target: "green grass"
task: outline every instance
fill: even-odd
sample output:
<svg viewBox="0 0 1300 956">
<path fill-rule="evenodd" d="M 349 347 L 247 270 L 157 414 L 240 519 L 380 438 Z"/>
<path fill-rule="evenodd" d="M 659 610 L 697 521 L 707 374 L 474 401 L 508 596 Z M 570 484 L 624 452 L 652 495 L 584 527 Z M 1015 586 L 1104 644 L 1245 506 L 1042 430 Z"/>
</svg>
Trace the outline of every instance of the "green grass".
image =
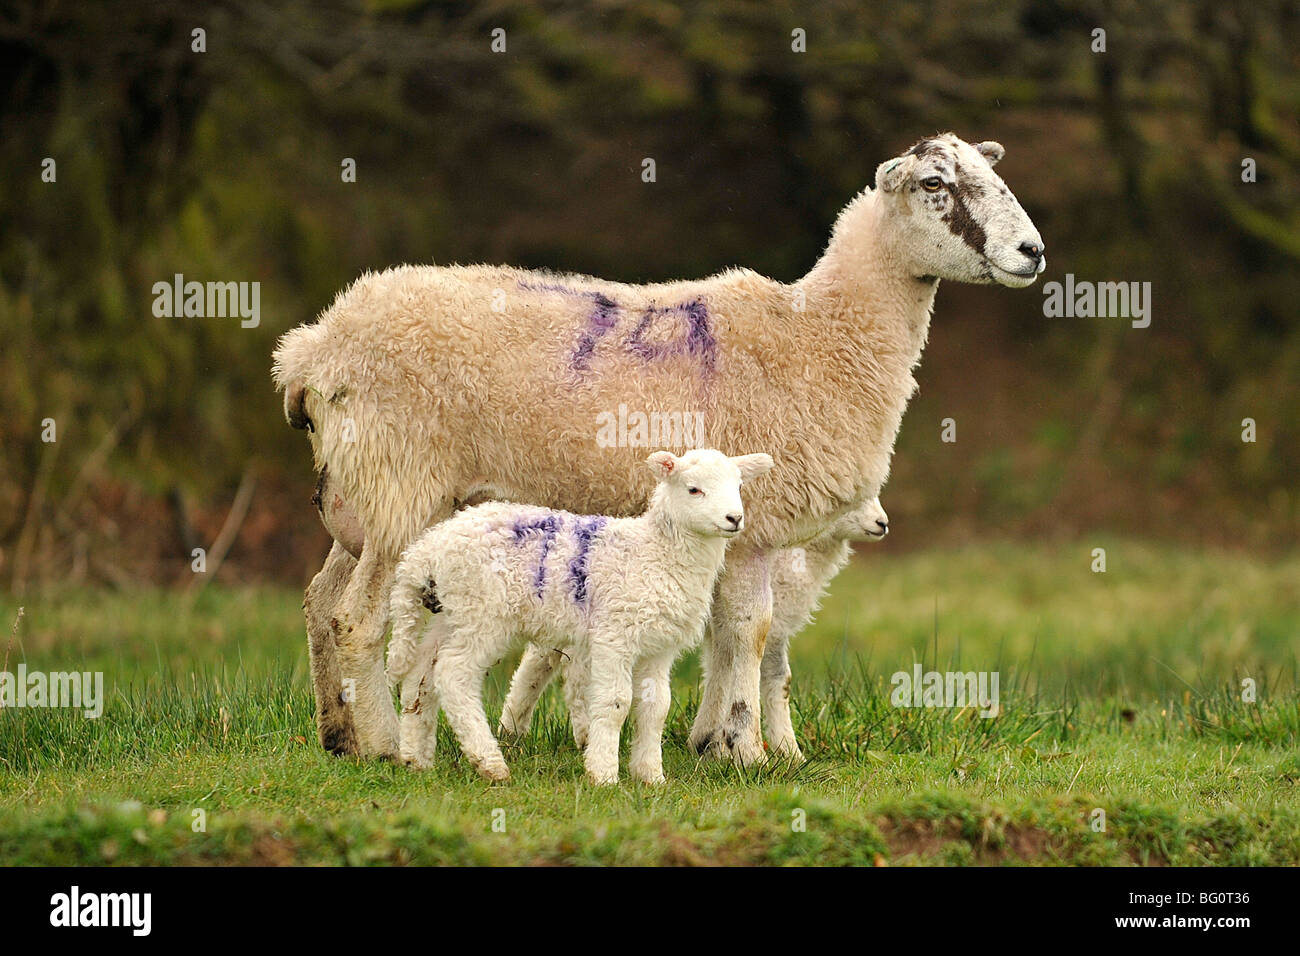
<svg viewBox="0 0 1300 956">
<path fill-rule="evenodd" d="M 310 863 L 819 864 L 995 863 L 1300 865 L 1300 701 L 1296 690 L 1300 634 L 1300 558 L 1261 560 L 1225 553 L 1196 554 L 1124 541 L 1107 542 L 1107 574 L 1090 573 L 1092 544 L 1054 548 L 996 544 L 954 552 L 902 555 L 871 548 L 837 581 L 816 623 L 794 645 L 796 724 L 809 762 L 748 769 L 697 761 L 685 745 L 699 680 L 694 657 L 681 662 L 665 745 L 667 786 L 599 788 L 587 784 L 555 690 L 545 696 L 532 737 L 508 750 L 514 781 L 490 787 L 474 776 L 444 725 L 437 769 L 420 775 L 392 765 L 328 757 L 315 743 L 298 593 L 273 589 L 207 590 L 191 611 L 171 592 L 30 594 L 7 668 L 103 670 L 108 703 L 97 721 L 66 710 L 0 710 L 0 864 Z M 929 669 L 999 672 L 1002 712 L 989 720 L 965 710 L 893 708 L 889 676 L 918 661 Z M 499 707 L 508 668 L 492 673 L 490 707 Z M 1257 701 L 1241 700 L 1245 678 L 1256 681 Z M 0 609 L 12 622 L 17 602 L 5 596 Z M 1104 832 L 1089 826 L 1099 809 L 1106 814 Z"/>
</svg>

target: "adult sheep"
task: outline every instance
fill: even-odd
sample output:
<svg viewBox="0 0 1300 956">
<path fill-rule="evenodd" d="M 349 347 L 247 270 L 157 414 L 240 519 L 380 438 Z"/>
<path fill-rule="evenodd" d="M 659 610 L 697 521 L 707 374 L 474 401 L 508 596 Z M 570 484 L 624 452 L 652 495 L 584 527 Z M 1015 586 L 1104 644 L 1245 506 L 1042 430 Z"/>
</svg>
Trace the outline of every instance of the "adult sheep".
<svg viewBox="0 0 1300 956">
<path fill-rule="evenodd" d="M 771 453 L 776 468 L 746 496 L 750 527 L 732 549 L 717 588 L 704 654 L 704 689 L 690 740 L 696 750 L 747 762 L 761 760 L 759 672 L 771 615 L 770 562 L 775 551 L 812 540 L 845 512 L 880 493 L 928 330 L 939 279 L 1026 287 L 1044 268 L 1042 237 L 993 168 L 1004 149 L 943 133 L 878 166 L 874 183 L 841 211 L 825 253 L 807 275 L 789 286 L 739 268 L 706 279 L 637 286 L 502 267 L 400 267 L 359 278 L 314 323 L 288 331 L 276 348 L 274 371 L 290 423 L 308 430 L 326 501 L 347 504 L 360 526 L 341 531 L 304 604 L 322 744 L 337 752 L 395 755 L 398 725 L 383 671 L 387 601 L 393 570 L 404 546 L 467 499 L 492 495 L 586 514 L 636 514 L 650 490 L 650 477 L 635 466 L 655 437 L 598 442 L 612 414 L 684 414 L 704 424 L 695 446 Z"/>
</svg>

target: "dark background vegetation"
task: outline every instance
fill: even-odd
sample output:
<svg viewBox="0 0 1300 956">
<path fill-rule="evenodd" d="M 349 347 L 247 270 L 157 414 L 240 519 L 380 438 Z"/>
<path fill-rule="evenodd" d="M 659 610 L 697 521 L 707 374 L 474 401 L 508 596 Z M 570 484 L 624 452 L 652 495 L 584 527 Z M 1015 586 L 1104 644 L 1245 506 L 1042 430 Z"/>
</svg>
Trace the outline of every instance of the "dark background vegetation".
<svg viewBox="0 0 1300 956">
<path fill-rule="evenodd" d="M 885 159 L 937 130 L 1005 144 L 1002 173 L 1046 237 L 1050 279 L 1152 282 L 1153 324 L 1139 331 L 1122 319 L 1044 319 L 1042 291 L 944 285 L 885 501 L 895 521 L 891 547 L 952 543 L 972 536 L 1080 538 L 1103 531 L 1271 551 L 1292 546 L 1300 525 L 1300 320 L 1300 2 L 925 1 L 900 3 L 650 2 L 433 3 L 398 0 L 157 5 L 151 3 L 3 3 L 0 46 L 0 588 L 52 581 L 185 581 L 191 548 L 227 535 L 227 575 L 301 581 L 321 560 L 326 539 L 308 502 L 313 482 L 307 441 L 284 424 L 268 372 L 275 337 L 315 314 L 360 272 L 405 262 L 489 261 L 589 272 L 631 282 L 704 275 L 737 263 L 792 281 L 815 262 L 836 213 Z M 180 271 L 187 279 L 261 282 L 262 326 L 243 330 L 236 319 L 155 319 L 151 285 Z M 939 442 L 942 418 L 957 420 L 958 442 Z M 508 53 L 490 52 L 492 28 L 507 30 Z M 656 158 L 658 182 L 641 182 L 641 158 Z M 1242 418 L 1258 421 L 1258 443 L 1241 442 Z M 57 159 L 58 183 L 40 181 L 43 158 Z M 1257 160 L 1258 183 L 1241 182 L 1242 158 Z M 207 53 L 191 53 L 192 28 L 206 29 Z M 790 52 L 793 28 L 807 30 L 807 53 Z M 357 183 L 341 182 L 342 158 L 357 160 Z M 1090 52 L 1094 27 L 1107 30 L 1107 53 Z M 57 443 L 39 440 L 45 417 L 58 421 Z"/>
</svg>

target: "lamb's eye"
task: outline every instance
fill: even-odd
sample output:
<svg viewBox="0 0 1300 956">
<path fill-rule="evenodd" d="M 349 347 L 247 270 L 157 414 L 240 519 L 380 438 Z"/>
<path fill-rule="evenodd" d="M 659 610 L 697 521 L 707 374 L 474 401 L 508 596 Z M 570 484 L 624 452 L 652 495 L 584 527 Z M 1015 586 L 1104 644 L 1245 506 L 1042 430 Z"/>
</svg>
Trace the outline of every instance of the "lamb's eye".
<svg viewBox="0 0 1300 956">
<path fill-rule="evenodd" d="M 927 178 L 922 181 L 922 187 L 928 192 L 936 192 L 943 188 L 943 182 L 941 178 L 936 176 Z"/>
<path fill-rule="evenodd" d="M 703 492 L 700 488 L 696 487 L 689 487 L 688 490 L 689 494 L 693 496 L 702 496 Z"/>
</svg>

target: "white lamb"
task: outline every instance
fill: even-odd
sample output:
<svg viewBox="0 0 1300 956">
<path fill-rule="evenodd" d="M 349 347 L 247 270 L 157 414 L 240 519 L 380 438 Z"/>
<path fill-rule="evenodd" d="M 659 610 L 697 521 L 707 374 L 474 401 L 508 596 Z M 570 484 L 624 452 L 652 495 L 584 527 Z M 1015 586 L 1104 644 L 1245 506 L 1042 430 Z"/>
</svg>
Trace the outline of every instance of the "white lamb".
<svg viewBox="0 0 1300 956">
<path fill-rule="evenodd" d="M 803 758 L 793 731 L 789 707 L 790 669 L 787 649 L 792 638 L 810 622 L 831 581 L 850 560 L 852 542 L 881 540 L 888 532 L 888 516 L 876 497 L 838 520 L 828 531 L 799 548 L 786 549 L 774 558 L 771 584 L 773 599 L 772 622 L 762 663 L 761 682 L 764 731 L 773 750 L 798 760 Z M 562 674 L 565 698 L 575 739 L 580 748 L 586 745 L 588 719 L 583 704 L 581 664 L 560 648 L 528 644 L 513 677 L 502 712 L 500 734 L 526 735 L 542 692 L 555 674 Z"/>
<path fill-rule="evenodd" d="M 680 652 L 701 641 L 728 541 L 744 528 L 740 482 L 767 473 L 773 461 L 766 453 L 730 458 L 715 450 L 696 450 L 679 457 L 662 450 L 646 459 L 657 481 L 644 514 L 633 518 L 585 516 L 533 506 L 494 502 L 472 507 L 425 531 L 399 561 L 391 601 L 393 636 L 389 647 L 388 676 L 402 685 L 401 756 L 420 766 L 434 757 L 437 706 L 441 705 L 467 757 L 486 778 L 505 781 L 510 773 L 482 706 L 482 682 L 487 669 L 525 639 L 567 649 L 585 674 L 583 707 L 589 723 L 584 759 L 588 776 L 598 784 L 618 782 L 618 738 L 636 687 L 637 715 L 628 769 L 635 778 L 650 783 L 663 782 L 661 736 L 670 701 L 670 667 Z M 416 644 L 423 620 L 422 605 L 435 612 L 434 623 L 423 643 Z"/>
</svg>

